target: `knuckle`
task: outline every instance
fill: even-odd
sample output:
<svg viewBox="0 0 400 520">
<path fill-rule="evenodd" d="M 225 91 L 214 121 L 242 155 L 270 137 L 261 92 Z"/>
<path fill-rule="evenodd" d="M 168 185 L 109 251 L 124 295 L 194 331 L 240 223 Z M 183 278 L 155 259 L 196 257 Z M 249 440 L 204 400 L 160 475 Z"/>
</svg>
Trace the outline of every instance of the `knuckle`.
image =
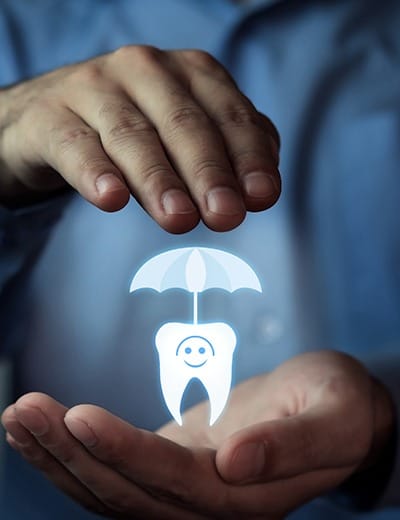
<svg viewBox="0 0 400 520">
<path fill-rule="evenodd" d="M 77 66 L 73 68 L 70 74 L 70 79 L 74 82 L 81 84 L 84 84 L 90 87 L 93 86 L 98 88 L 99 82 L 103 77 L 102 67 L 101 69 L 98 62 L 94 59 L 86 62 Z"/>
<path fill-rule="evenodd" d="M 175 180 L 167 166 L 161 163 L 154 163 L 150 165 L 147 165 L 140 170 L 141 180 L 141 192 L 145 197 L 152 196 L 156 193 L 162 192 L 176 184 Z"/>
<path fill-rule="evenodd" d="M 182 129 L 182 126 L 186 130 L 199 126 L 203 126 L 208 123 L 208 116 L 199 108 L 195 106 L 179 106 L 169 113 L 166 117 L 164 126 L 167 132 L 173 134 Z"/>
<path fill-rule="evenodd" d="M 26 131 L 26 135 L 28 139 L 31 137 L 35 139 L 39 137 L 37 132 L 32 132 L 32 128 L 36 128 L 38 126 L 38 122 L 43 118 L 43 114 L 50 114 L 55 111 L 55 104 L 51 102 L 48 98 L 40 94 L 35 94 L 27 100 L 22 109 L 15 112 L 11 117 L 16 120 L 20 119 L 24 128 Z"/>
<path fill-rule="evenodd" d="M 195 178 L 203 178 L 209 176 L 216 180 L 216 174 L 217 172 L 225 176 L 226 173 L 222 166 L 215 160 L 211 159 L 199 159 L 193 166 L 193 174 Z"/>
<path fill-rule="evenodd" d="M 242 127 L 246 127 L 252 125 L 258 127 L 262 127 L 261 119 L 256 111 L 251 107 L 242 104 L 238 104 L 229 107 L 222 111 L 217 115 L 218 122 L 221 127 L 228 125 L 231 126 Z"/>
<path fill-rule="evenodd" d="M 263 154 L 259 149 L 253 148 L 244 148 L 246 149 L 232 150 L 230 153 L 230 159 L 235 171 L 243 173 L 260 170 L 262 171 L 265 166 L 265 164 L 269 165 L 266 161 Z"/>
<path fill-rule="evenodd" d="M 227 70 L 223 66 L 212 54 L 202 50 L 193 49 L 185 51 L 184 57 L 189 65 L 201 72 L 211 76 L 215 80 L 225 83 L 235 84 L 234 80 Z"/>
<path fill-rule="evenodd" d="M 121 116 L 115 124 L 108 130 L 109 139 L 114 142 L 123 141 L 127 139 L 132 139 L 133 136 L 139 137 L 140 136 L 148 136 L 154 134 L 155 130 L 152 124 L 145 118 L 138 115 L 134 115 L 132 114 L 128 116 L 126 114 Z"/>
<path fill-rule="evenodd" d="M 169 177 L 171 173 L 167 166 L 161 163 L 153 163 L 142 168 L 141 172 L 145 182 L 151 190 L 154 188 L 154 184 L 158 182 L 161 177 L 164 180 L 167 176 Z"/>
<path fill-rule="evenodd" d="M 202 69 L 209 70 L 214 70 L 218 68 L 223 68 L 219 63 L 211 54 L 206 51 L 198 49 L 189 49 L 191 50 L 184 51 L 184 55 L 187 60 L 194 66 Z"/>
<path fill-rule="evenodd" d="M 54 128 L 50 131 L 50 135 L 54 138 L 54 141 L 59 149 L 63 152 L 68 151 L 71 147 L 75 146 L 77 142 L 83 139 L 91 139 L 95 136 L 94 131 L 89 128 L 78 126 L 79 127 L 65 128 Z"/>
<path fill-rule="evenodd" d="M 113 169 L 111 165 L 102 158 L 89 156 L 90 157 L 83 157 L 80 162 L 79 166 L 81 178 L 90 178 L 99 177 L 103 174 L 110 174 Z"/>
<path fill-rule="evenodd" d="M 231 160 L 238 170 L 245 169 L 249 165 L 250 165 L 260 158 L 259 157 L 254 150 L 248 149 L 241 150 L 236 150 L 231 152 Z"/>
<path fill-rule="evenodd" d="M 162 55 L 162 51 L 154 46 L 148 45 L 124 45 L 119 48 L 112 53 L 113 58 L 118 61 L 126 63 L 127 61 L 146 65 L 147 64 L 151 64 L 159 61 Z"/>
<path fill-rule="evenodd" d="M 121 116 L 131 116 L 137 113 L 133 106 L 125 102 L 112 101 L 108 100 L 100 104 L 98 110 L 98 116 L 102 119 L 106 119 L 117 114 Z"/>
<path fill-rule="evenodd" d="M 133 53 L 135 48 L 135 46 L 131 45 L 124 45 L 114 50 L 110 55 L 110 56 L 118 60 L 120 60 L 124 61 L 127 59 L 131 59 Z"/>
</svg>

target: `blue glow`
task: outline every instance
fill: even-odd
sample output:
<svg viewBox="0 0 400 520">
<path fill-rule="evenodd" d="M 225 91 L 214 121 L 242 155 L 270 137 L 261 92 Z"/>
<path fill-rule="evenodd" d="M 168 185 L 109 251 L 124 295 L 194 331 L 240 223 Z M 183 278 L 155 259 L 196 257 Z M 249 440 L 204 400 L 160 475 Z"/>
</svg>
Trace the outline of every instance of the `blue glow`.
<svg viewBox="0 0 400 520">
<path fill-rule="evenodd" d="M 143 264 L 134 276 L 130 286 L 130 293 L 139 289 L 152 289 L 160 292 L 170 289 L 180 288 L 193 294 L 193 323 L 166 323 L 158 330 L 155 340 L 160 362 L 160 382 L 165 402 L 171 414 L 178 424 L 182 425 L 181 404 L 184 391 L 193 378 L 199 379 L 203 384 L 208 394 L 210 402 L 210 427 L 219 418 L 226 405 L 231 387 L 233 355 L 237 341 L 234 331 L 227 323 L 198 323 L 198 294 L 209 289 L 220 289 L 231 292 L 244 288 L 262 292 L 261 285 L 257 276 L 248 264 L 233 254 L 221 250 L 202 247 L 190 247 L 170 250 L 153 257 Z"/>
</svg>

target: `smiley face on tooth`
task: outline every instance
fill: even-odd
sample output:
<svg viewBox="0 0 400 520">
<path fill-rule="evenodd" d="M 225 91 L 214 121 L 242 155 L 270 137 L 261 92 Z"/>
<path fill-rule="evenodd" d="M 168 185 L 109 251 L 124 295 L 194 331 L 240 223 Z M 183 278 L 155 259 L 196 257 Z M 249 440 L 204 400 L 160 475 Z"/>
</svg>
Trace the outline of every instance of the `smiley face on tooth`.
<svg viewBox="0 0 400 520">
<path fill-rule="evenodd" d="M 194 368 L 199 368 L 205 365 L 210 358 L 216 354 L 211 343 L 205 338 L 201 336 L 191 336 L 184 339 L 178 346 L 176 355 L 180 357 L 187 366 Z"/>
</svg>

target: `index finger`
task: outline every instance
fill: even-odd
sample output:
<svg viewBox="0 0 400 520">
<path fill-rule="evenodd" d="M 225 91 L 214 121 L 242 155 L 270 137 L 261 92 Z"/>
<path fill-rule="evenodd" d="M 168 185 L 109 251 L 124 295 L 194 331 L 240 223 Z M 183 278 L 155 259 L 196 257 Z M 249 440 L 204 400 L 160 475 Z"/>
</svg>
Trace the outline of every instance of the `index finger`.
<svg viewBox="0 0 400 520">
<path fill-rule="evenodd" d="M 191 505 L 203 508 L 206 503 L 216 505 L 223 497 L 224 484 L 219 479 L 215 471 L 213 450 L 199 450 L 197 453 L 149 431 L 135 428 L 101 408 L 90 405 L 80 405 L 68 410 L 64 420 L 69 431 L 101 462 L 132 481 L 152 490 L 175 503 Z M 216 485 L 210 487 L 210 477 L 214 473 Z"/>
<path fill-rule="evenodd" d="M 25 427 L 24 438 L 32 436 L 29 448 L 31 456 L 27 459 L 39 469 L 60 488 L 85 505 L 92 505 L 97 511 L 106 512 L 113 517 L 132 518 L 162 518 L 174 520 L 196 520 L 200 518 L 195 514 L 189 515 L 187 511 L 179 509 L 182 504 L 172 504 L 159 499 L 156 493 L 150 493 L 136 482 L 128 479 L 108 465 L 104 464 L 71 435 L 64 423 L 65 407 L 45 394 L 33 393 L 22 397 L 15 403 L 15 417 L 19 423 L 19 428 Z M 151 467 L 154 467 L 153 461 L 138 446 L 136 452 L 137 458 L 146 458 Z M 123 422 L 109 414 L 115 420 L 109 433 L 118 437 L 118 430 L 115 426 L 118 421 Z M 84 488 L 91 492 L 101 503 L 89 501 Z M 131 453 L 119 454 L 119 456 L 131 460 L 134 466 L 136 460 Z M 89 419 L 91 409 L 96 407 L 87 406 Z M 130 427 L 131 433 L 136 431 L 134 427 Z M 83 485 L 83 489 L 78 486 L 79 482 Z M 25 447 L 21 453 L 24 457 Z"/>
</svg>

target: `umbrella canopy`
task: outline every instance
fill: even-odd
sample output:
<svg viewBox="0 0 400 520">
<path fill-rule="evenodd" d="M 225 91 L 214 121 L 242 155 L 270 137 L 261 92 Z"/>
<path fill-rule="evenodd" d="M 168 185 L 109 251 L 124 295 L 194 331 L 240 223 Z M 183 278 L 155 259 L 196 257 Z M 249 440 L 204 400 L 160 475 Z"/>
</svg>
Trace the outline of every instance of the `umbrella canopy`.
<svg viewBox="0 0 400 520">
<path fill-rule="evenodd" d="M 146 288 L 153 289 L 160 292 L 170 289 L 182 289 L 192 293 L 194 302 L 193 313 L 193 323 L 197 324 L 198 306 L 197 294 L 208 289 L 221 289 L 231 292 L 242 288 L 246 288 L 262 292 L 259 280 L 252 268 L 245 262 L 233 254 L 220 250 L 202 247 L 186 247 L 167 251 L 151 258 L 137 271 L 130 285 L 130 292 Z"/>
<path fill-rule="evenodd" d="M 202 247 L 188 247 L 168 251 L 151 258 L 137 271 L 131 283 L 130 292 L 144 288 L 149 288 L 160 292 L 174 288 L 180 288 L 194 293 L 202 292 L 208 289 L 217 288 L 232 292 L 238 289 L 247 288 L 262 292 L 259 280 L 252 268 L 245 262 L 233 254 L 220 250 Z"/>
</svg>

